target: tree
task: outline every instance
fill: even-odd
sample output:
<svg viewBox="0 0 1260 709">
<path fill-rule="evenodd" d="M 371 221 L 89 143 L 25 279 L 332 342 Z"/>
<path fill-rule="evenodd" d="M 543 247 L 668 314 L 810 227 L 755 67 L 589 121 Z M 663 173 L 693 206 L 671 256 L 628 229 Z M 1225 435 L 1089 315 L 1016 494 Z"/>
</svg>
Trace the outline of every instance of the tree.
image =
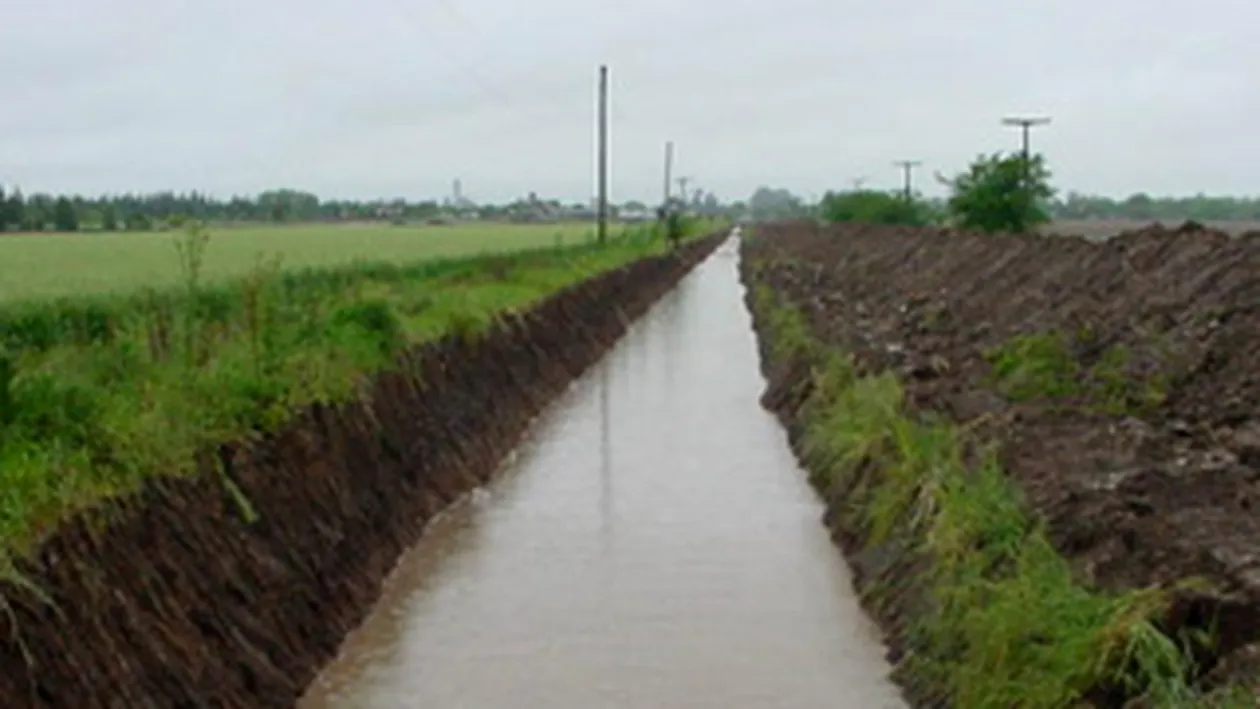
<svg viewBox="0 0 1260 709">
<path fill-rule="evenodd" d="M 891 225 L 895 224 L 910 225 L 923 225 L 931 221 L 926 206 L 916 199 L 908 200 L 901 196 L 874 190 L 858 190 L 843 192 L 826 192 L 819 205 L 821 219 L 833 222 L 854 222 Z"/>
<path fill-rule="evenodd" d="M 748 199 L 748 207 L 754 219 L 783 219 L 803 216 L 806 212 L 801 199 L 786 189 L 779 189 L 762 186 L 757 188 L 753 195 Z"/>
<path fill-rule="evenodd" d="M 20 190 L 15 188 L 8 200 L 7 214 L 8 216 L 8 224 L 13 226 L 18 229 L 23 229 L 26 219 L 25 200 Z"/>
<path fill-rule="evenodd" d="M 67 196 L 61 196 L 56 199 L 53 207 L 52 220 L 56 231 L 67 232 L 72 232 L 77 231 L 79 226 L 78 215 L 73 203 Z"/>
<path fill-rule="evenodd" d="M 989 156 L 980 155 L 967 171 L 942 181 L 952 189 L 947 209 L 959 227 L 990 232 L 1027 232 L 1037 225 L 1050 221 L 1046 203 L 1055 195 L 1049 183 L 1050 173 L 1041 155 L 1035 155 L 1027 159 L 1020 154 L 1005 155 L 996 153 Z"/>
<path fill-rule="evenodd" d="M 116 231 L 118 227 L 117 211 L 115 207 L 112 203 L 107 202 L 101 207 L 100 216 L 100 222 L 102 230 L 107 231 Z"/>
<path fill-rule="evenodd" d="M 50 195 L 37 193 L 30 196 L 26 201 L 23 224 L 23 229 L 27 231 L 43 231 L 52 220 L 54 205 L 54 200 Z"/>
<path fill-rule="evenodd" d="M 152 223 L 149 217 L 142 212 L 135 212 L 126 218 L 126 229 L 132 231 L 150 231 L 152 228 Z"/>
</svg>

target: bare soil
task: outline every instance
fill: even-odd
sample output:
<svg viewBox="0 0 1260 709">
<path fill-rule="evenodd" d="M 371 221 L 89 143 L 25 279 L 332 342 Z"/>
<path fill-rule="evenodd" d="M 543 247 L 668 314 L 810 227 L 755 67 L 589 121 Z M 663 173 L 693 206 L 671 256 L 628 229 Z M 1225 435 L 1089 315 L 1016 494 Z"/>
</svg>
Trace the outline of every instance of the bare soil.
<svg viewBox="0 0 1260 709">
<path fill-rule="evenodd" d="M 435 513 L 489 477 L 524 433 L 533 417 L 619 338 L 627 326 L 724 238 L 716 236 L 686 246 L 681 254 L 648 259 L 568 289 L 474 343 L 449 338 L 400 357 L 398 371 L 377 377 L 364 401 L 311 409 L 282 433 L 251 444 L 227 446 L 207 458 L 200 477 L 155 482 L 138 495 L 64 522 L 35 558 L 19 566 L 36 588 L 0 581 L 0 696 L 6 709 L 51 708 L 291 707 L 322 665 L 333 658 L 345 634 L 363 621 L 400 553 L 416 540 Z M 247 521 L 239 496 L 247 498 L 258 519 Z"/>
<path fill-rule="evenodd" d="M 1221 644 L 1203 670 L 1242 677 L 1260 664 L 1260 504 L 1260 233 L 1235 236 L 1190 225 L 1175 229 L 1151 227 L 1100 243 L 1080 238 L 994 236 L 923 229 L 794 223 L 761 226 L 744 254 L 750 261 L 767 260 L 758 278 L 807 313 L 816 336 L 853 353 L 866 371 L 895 370 L 902 373 L 910 403 L 920 410 L 939 412 L 1001 444 L 1001 459 L 1033 514 L 1046 521 L 1053 541 L 1089 584 L 1115 589 L 1171 584 L 1192 577 L 1207 581 L 1206 589 L 1184 596 L 1167 623 L 1205 625 L 1215 616 Z M 1124 350 L 1124 385 L 1161 395 L 1119 411 L 1048 398 L 1017 401 L 999 391 L 988 355 L 1017 336 L 1050 332 L 1064 336 L 1082 372 L 1096 364 L 1109 347 Z"/>
<path fill-rule="evenodd" d="M 1082 236 L 1091 241 L 1101 241 L 1127 233 L 1147 229 L 1153 226 L 1159 226 L 1166 229 L 1176 229 L 1182 222 L 1161 222 L 1149 220 L 1127 219 L 1074 219 L 1070 220 L 1056 220 L 1042 229 L 1042 233 L 1052 235 Z M 1207 228 L 1237 236 L 1252 232 L 1260 231 L 1260 222 L 1243 220 L 1212 220 L 1202 223 Z"/>
</svg>

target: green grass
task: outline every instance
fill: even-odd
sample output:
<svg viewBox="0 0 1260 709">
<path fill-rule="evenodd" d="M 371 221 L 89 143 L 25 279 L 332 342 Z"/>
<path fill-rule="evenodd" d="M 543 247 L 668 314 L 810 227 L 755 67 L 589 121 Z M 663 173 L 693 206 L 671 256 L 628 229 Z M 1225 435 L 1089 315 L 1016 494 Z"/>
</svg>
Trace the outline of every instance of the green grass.
<svg viewBox="0 0 1260 709">
<path fill-rule="evenodd" d="M 963 461 L 964 432 L 950 421 L 923 419 L 904 408 L 902 386 L 894 375 L 858 376 L 849 357 L 812 339 L 803 315 L 762 286 L 755 293 L 756 308 L 766 320 L 774 358 L 804 358 L 814 364 L 814 387 L 803 414 L 806 425 L 803 456 L 815 483 L 825 490 L 836 484 L 848 491 L 840 513 L 850 527 L 863 529 L 868 546 L 893 541 L 906 545 L 904 554 L 929 561 L 926 575 L 909 581 L 924 586 L 932 610 L 913 618 L 907 672 L 943 691 L 954 706 L 974 709 L 1074 707 L 1091 687 L 1123 687 L 1132 696 L 1143 694 L 1151 707 L 1209 706 L 1190 689 L 1187 660 L 1178 643 L 1157 631 L 1151 621 L 1166 607 L 1166 595 L 1154 589 L 1112 595 L 1077 584 L 1068 562 L 1055 551 L 1044 530 L 1023 512 L 1018 494 L 992 454 L 969 468 Z M 878 594 L 885 598 L 895 590 L 886 588 Z"/>
<path fill-rule="evenodd" d="M 1139 415 L 1159 405 L 1165 398 L 1168 384 L 1166 376 L 1158 372 L 1141 374 L 1130 371 L 1131 351 L 1123 345 L 1112 345 L 1101 352 L 1092 364 L 1086 365 L 1073 356 L 1073 345 L 1082 344 L 1088 333 L 1079 334 L 1074 341 L 1063 334 L 1051 331 L 1016 335 L 986 354 L 997 390 L 1013 401 L 1035 401 L 1116 415 Z"/>
<path fill-rule="evenodd" d="M 526 225 L 478 224 L 444 226 L 334 225 L 257 226 L 216 229 L 215 247 L 207 256 L 203 275 L 211 281 L 242 277 L 253 269 L 261 257 L 267 261 L 279 257 L 284 268 L 300 269 L 332 266 L 358 260 L 374 262 L 414 262 L 430 258 L 466 256 L 486 252 L 500 252 L 581 243 L 594 234 L 590 223 Z M 136 233 L 26 234 L 0 237 L 0 302 L 129 290 L 142 286 L 174 287 L 180 276 L 172 267 L 171 233 Z M 622 227 L 614 225 L 609 231 L 617 234 Z"/>
<path fill-rule="evenodd" d="M 356 263 L 333 268 L 299 270 L 258 267 L 238 281 L 208 279 L 203 267 L 212 262 L 220 239 L 197 231 L 166 237 L 169 254 L 181 256 L 170 280 L 180 287 L 122 295 L 11 304 L 0 308 L 0 554 L 24 552 L 63 516 L 114 495 L 125 495 L 151 476 L 191 473 L 195 457 L 216 445 L 278 429 L 305 405 L 354 399 L 370 375 L 390 366 L 403 347 L 453 333 L 474 337 L 503 314 L 526 309 L 561 288 L 651 254 L 664 253 L 665 245 L 645 232 L 627 233 L 605 245 L 551 247 L 500 255 L 399 263 Z"/>
</svg>

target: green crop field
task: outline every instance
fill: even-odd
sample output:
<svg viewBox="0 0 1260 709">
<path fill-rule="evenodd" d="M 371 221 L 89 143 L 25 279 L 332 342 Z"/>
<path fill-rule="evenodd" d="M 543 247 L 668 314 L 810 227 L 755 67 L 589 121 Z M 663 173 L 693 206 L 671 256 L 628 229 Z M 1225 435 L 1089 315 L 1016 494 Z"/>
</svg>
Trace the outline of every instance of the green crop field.
<svg viewBox="0 0 1260 709">
<path fill-rule="evenodd" d="M 338 265 L 355 261 L 411 263 L 436 257 L 451 257 L 581 243 L 592 236 L 592 225 L 582 223 L 523 225 L 496 223 L 443 226 L 399 226 L 364 224 L 235 227 L 213 228 L 213 242 L 206 254 L 204 277 L 209 280 L 239 277 L 254 270 L 260 260 L 280 259 L 280 267 L 297 269 Z M 177 285 L 179 278 L 178 260 L 174 245 L 178 232 L 151 233 L 20 234 L 0 237 L 0 301 L 37 299 Z M 618 225 L 609 228 L 614 234 L 622 229 Z"/>
</svg>

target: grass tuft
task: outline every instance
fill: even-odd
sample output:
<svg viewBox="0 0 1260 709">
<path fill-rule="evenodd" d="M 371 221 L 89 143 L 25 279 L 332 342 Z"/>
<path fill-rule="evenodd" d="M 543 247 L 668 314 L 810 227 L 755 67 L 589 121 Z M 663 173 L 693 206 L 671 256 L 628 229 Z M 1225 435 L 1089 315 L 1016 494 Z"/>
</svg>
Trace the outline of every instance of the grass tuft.
<svg viewBox="0 0 1260 709">
<path fill-rule="evenodd" d="M 1013 401 L 1036 401 L 1052 405 L 1063 405 L 1115 415 L 1140 415 L 1159 405 L 1167 395 L 1168 378 L 1160 373 L 1135 371 L 1132 353 L 1127 347 L 1117 344 L 1102 350 L 1088 367 L 1074 352 L 1075 347 L 1088 348 L 1092 341 L 1087 332 L 1078 333 L 1075 341 L 1056 331 L 1016 335 L 986 354 L 997 390 Z"/>
</svg>

